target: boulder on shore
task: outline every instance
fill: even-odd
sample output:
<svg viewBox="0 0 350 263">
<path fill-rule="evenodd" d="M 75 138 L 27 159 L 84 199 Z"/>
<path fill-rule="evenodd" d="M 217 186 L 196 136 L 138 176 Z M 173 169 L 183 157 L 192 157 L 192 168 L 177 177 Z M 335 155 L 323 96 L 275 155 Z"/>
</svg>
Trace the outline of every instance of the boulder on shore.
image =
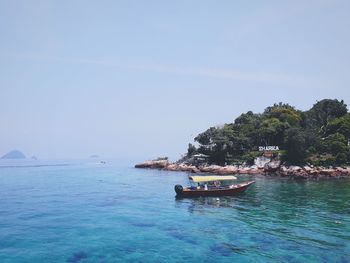
<svg viewBox="0 0 350 263">
<path fill-rule="evenodd" d="M 162 169 L 166 168 L 169 164 L 168 160 L 149 160 L 151 161 L 146 161 L 142 163 L 138 164 L 135 165 L 135 168 L 149 168 L 158 169 Z"/>
<path fill-rule="evenodd" d="M 290 177 L 298 179 L 308 179 L 324 177 L 336 178 L 343 177 L 350 177 L 350 167 L 343 168 L 343 167 L 328 168 L 304 166 L 289 166 L 281 165 L 281 161 L 271 161 L 265 164 L 263 168 L 262 168 L 257 165 L 247 166 L 225 165 L 227 166 L 211 165 L 197 166 L 186 163 L 170 163 L 167 158 L 159 158 L 157 159 L 143 162 L 135 165 L 135 168 L 139 168 L 162 169 L 170 171 L 179 171 L 195 173 L 209 173 L 221 175 L 244 174 L 265 174 L 278 175 L 284 177 Z"/>
<path fill-rule="evenodd" d="M 275 172 L 279 169 L 281 164 L 280 161 L 273 161 L 266 163 L 264 166 L 264 172 Z"/>
</svg>

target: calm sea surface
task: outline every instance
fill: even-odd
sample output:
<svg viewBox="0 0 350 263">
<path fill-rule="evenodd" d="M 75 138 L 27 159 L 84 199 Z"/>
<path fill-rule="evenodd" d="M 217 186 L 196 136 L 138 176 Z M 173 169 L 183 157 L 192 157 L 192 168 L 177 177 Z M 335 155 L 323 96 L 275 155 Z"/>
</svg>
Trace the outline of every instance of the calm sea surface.
<svg viewBox="0 0 350 263">
<path fill-rule="evenodd" d="M 0 161 L 0 262 L 205 262 L 350 262 L 350 180 L 314 181 L 293 181 L 286 179 L 259 176 L 255 176 L 256 183 L 245 193 L 235 197 L 184 199 L 176 200 L 173 188 L 175 184 L 187 184 L 187 173 L 134 169 L 131 162 L 108 161 L 105 165 L 95 160 L 73 162 L 43 161 Z M 240 176 L 239 180 L 247 180 L 253 177 Z"/>
</svg>

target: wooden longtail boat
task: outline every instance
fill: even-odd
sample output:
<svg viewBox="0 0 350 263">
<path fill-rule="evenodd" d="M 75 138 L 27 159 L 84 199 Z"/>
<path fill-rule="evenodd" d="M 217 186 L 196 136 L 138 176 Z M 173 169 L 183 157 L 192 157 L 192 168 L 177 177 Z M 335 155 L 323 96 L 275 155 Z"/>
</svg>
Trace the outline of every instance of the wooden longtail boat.
<svg viewBox="0 0 350 263">
<path fill-rule="evenodd" d="M 189 197 L 212 196 L 231 196 L 243 192 L 251 185 L 256 181 L 250 181 L 244 182 L 237 184 L 231 184 L 223 186 L 218 185 L 218 182 L 223 181 L 228 181 L 237 179 L 233 176 L 189 176 L 189 181 L 190 179 L 191 184 L 197 183 L 199 185 L 190 187 L 185 187 L 185 188 L 180 185 L 175 185 L 174 189 L 178 197 Z M 207 185 L 211 182 L 215 182 L 215 185 Z"/>
</svg>

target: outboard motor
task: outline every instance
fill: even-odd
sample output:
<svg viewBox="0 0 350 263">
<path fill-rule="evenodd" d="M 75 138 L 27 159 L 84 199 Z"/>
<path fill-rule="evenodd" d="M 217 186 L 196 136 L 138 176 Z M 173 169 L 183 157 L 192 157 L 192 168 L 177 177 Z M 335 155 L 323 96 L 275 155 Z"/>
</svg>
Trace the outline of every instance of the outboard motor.
<svg viewBox="0 0 350 263">
<path fill-rule="evenodd" d="M 183 189 L 182 185 L 175 185 L 174 189 L 177 194 L 177 195 L 181 195 L 183 191 Z"/>
</svg>

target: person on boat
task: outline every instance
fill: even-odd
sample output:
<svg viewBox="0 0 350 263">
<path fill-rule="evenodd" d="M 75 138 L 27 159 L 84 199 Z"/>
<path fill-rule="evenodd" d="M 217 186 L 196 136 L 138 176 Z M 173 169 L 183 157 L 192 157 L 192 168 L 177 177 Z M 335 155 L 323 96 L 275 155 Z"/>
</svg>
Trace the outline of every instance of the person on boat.
<svg viewBox="0 0 350 263">
<path fill-rule="evenodd" d="M 220 181 L 214 181 L 214 186 L 216 187 L 220 187 L 221 185 Z"/>
</svg>

